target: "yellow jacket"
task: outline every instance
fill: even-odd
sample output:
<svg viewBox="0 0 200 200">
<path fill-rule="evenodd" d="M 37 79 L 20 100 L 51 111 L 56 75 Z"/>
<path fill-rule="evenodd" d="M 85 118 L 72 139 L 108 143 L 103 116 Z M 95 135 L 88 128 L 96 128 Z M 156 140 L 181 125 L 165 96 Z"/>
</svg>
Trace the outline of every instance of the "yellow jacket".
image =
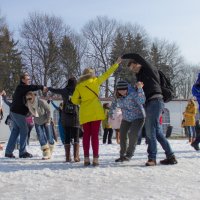
<svg viewBox="0 0 200 200">
<path fill-rule="evenodd" d="M 192 105 L 191 103 L 187 105 L 185 112 L 183 113 L 185 121 L 184 124 L 184 126 L 195 126 L 195 117 L 197 112 L 197 108 L 195 102 L 193 101 Z"/>
<path fill-rule="evenodd" d="M 73 94 L 71 98 L 72 103 L 78 105 L 80 105 L 79 116 L 80 124 L 82 124 L 93 121 L 104 120 L 105 116 L 103 108 L 101 103 L 98 97 L 91 91 L 87 88 L 85 86 L 89 87 L 92 90 L 98 95 L 99 95 L 100 85 L 107 80 L 112 73 L 118 68 L 119 64 L 115 63 L 117 64 L 112 65 L 107 71 L 100 76 L 98 77 L 89 77 L 85 80 L 84 80 L 77 84 L 77 85 Z"/>
<path fill-rule="evenodd" d="M 110 125 L 108 121 L 109 115 L 108 117 L 109 109 L 104 109 L 105 116 L 106 118 L 102 121 L 102 125 L 103 129 L 108 128 L 112 128 L 111 123 Z"/>
</svg>

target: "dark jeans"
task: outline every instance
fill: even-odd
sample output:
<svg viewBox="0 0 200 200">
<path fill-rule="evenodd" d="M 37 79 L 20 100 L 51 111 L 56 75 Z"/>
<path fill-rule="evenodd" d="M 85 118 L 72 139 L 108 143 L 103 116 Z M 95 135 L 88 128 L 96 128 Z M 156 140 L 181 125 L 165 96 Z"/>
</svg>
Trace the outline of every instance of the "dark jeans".
<svg viewBox="0 0 200 200">
<path fill-rule="evenodd" d="M 75 127 L 63 127 L 64 129 L 65 137 L 64 144 L 70 144 L 72 139 L 74 140 L 74 143 L 79 143 L 79 128 Z"/>
<path fill-rule="evenodd" d="M 112 144 L 112 140 L 113 130 L 112 128 L 106 128 L 104 129 L 103 140 L 104 145 L 105 144 L 107 140 L 108 137 L 108 144 Z"/>
<path fill-rule="evenodd" d="M 166 157 L 170 157 L 174 154 L 167 139 L 165 137 L 163 133 L 162 127 L 159 122 L 159 119 L 161 114 L 164 107 L 164 103 L 162 99 L 158 98 L 156 98 L 146 103 L 145 107 L 146 115 L 146 119 L 145 124 L 146 134 L 148 146 L 147 153 L 148 151 L 148 158 L 154 160 L 156 160 L 157 148 L 157 139 L 160 144 L 165 152 L 166 156 Z"/>
<path fill-rule="evenodd" d="M 9 138 L 5 153 L 8 154 L 12 154 L 15 148 L 15 145 L 17 141 L 18 136 L 20 136 L 20 144 L 19 155 L 23 155 L 26 151 L 27 138 L 28 132 L 28 128 L 26 120 L 26 117 L 23 115 L 11 112 L 10 113 L 11 117 L 13 121 L 13 126 L 10 137 Z"/>
<path fill-rule="evenodd" d="M 27 145 L 29 145 L 30 135 L 31 132 L 33 127 L 35 126 L 32 124 L 27 124 L 28 128 L 28 132 L 27 141 Z"/>
<path fill-rule="evenodd" d="M 120 128 L 120 157 L 126 156 L 130 158 L 133 156 L 137 144 L 138 138 L 138 133 L 141 129 L 144 124 L 144 119 L 137 119 L 132 122 L 130 122 L 123 120 L 122 121 Z M 127 148 L 127 146 L 127 137 L 128 135 L 129 143 Z"/>
</svg>

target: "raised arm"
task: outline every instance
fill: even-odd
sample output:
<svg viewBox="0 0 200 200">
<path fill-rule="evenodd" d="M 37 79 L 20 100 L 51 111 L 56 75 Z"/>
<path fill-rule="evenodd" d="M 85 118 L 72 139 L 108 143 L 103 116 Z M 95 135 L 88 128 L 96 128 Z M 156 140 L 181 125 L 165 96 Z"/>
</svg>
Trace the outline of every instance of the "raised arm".
<svg viewBox="0 0 200 200">
<path fill-rule="evenodd" d="M 119 66 L 119 65 L 122 61 L 122 60 L 120 56 L 115 63 L 116 64 L 114 64 L 104 73 L 100 76 L 98 78 L 99 85 L 100 85 L 107 80 L 110 76 L 110 75 L 114 73 Z"/>
</svg>

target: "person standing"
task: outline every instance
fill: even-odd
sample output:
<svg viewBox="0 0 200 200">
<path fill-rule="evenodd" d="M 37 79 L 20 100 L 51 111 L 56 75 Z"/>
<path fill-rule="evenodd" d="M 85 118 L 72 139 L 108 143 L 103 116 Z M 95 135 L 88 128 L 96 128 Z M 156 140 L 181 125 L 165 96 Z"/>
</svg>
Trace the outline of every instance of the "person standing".
<svg viewBox="0 0 200 200">
<path fill-rule="evenodd" d="M 25 98 L 26 94 L 30 91 L 34 91 L 41 90 L 46 91 L 46 87 L 45 87 L 41 85 L 30 85 L 30 79 L 29 75 L 26 73 L 21 75 L 19 85 L 17 86 L 13 96 L 13 99 L 10 110 L 10 114 L 13 121 L 13 128 L 6 147 L 5 153 L 5 157 L 11 158 L 15 158 L 14 154 L 13 153 L 18 136 L 20 136 L 20 142 L 19 157 L 22 158 L 31 158 L 32 154 L 28 153 L 26 149 L 28 129 L 26 121 L 26 115 L 27 115 L 29 111 L 25 104 L 26 104 L 26 100 Z"/>
<path fill-rule="evenodd" d="M 137 144 L 138 138 L 138 134 L 144 125 L 145 113 L 143 106 L 145 102 L 145 96 L 142 88 L 144 83 L 138 82 L 135 89 L 134 87 L 130 93 L 128 89 L 128 83 L 125 81 L 121 80 L 117 82 L 116 89 L 116 97 L 117 99 L 112 102 L 109 113 L 112 119 L 112 115 L 114 110 L 117 105 L 121 108 L 122 112 L 122 120 L 120 128 L 120 157 L 114 161 L 117 162 L 129 161 L 132 157 L 134 153 Z M 128 147 L 127 144 L 127 137 L 129 142 L 128 143 Z"/>
<path fill-rule="evenodd" d="M 103 104 L 104 112 L 106 117 L 102 122 L 102 126 L 104 130 L 103 139 L 103 144 L 106 144 L 107 139 L 108 140 L 108 144 L 112 144 L 112 140 L 113 130 L 111 125 L 108 121 L 109 117 L 108 115 L 109 111 L 109 103 L 105 103 Z"/>
<path fill-rule="evenodd" d="M 59 94 L 62 96 L 63 102 L 63 108 L 61 114 L 61 118 L 62 124 L 64 131 L 64 140 L 65 154 L 66 162 L 70 162 L 72 161 L 71 156 L 71 143 L 72 137 L 74 140 L 74 145 L 73 143 L 74 149 L 73 153 L 74 155 L 74 159 L 75 163 L 80 161 L 79 150 L 79 135 L 80 127 L 79 120 L 78 116 L 79 110 L 78 106 L 73 104 L 72 103 L 70 99 L 75 89 L 76 83 L 77 83 L 76 79 L 73 77 L 69 79 L 67 84 L 65 88 L 59 89 L 55 89 L 51 87 L 48 88 L 48 90 L 54 93 Z"/>
<path fill-rule="evenodd" d="M 147 153 L 148 151 L 148 161 L 146 162 L 146 166 L 156 166 L 157 144 L 157 140 L 161 145 L 164 150 L 166 155 L 166 159 L 160 161 L 160 164 L 168 165 L 169 164 L 178 164 L 175 156 L 168 141 L 165 137 L 159 123 L 159 118 L 163 110 L 164 106 L 163 97 L 161 88 L 160 77 L 158 70 L 154 67 L 150 65 L 147 61 L 138 54 L 134 53 L 122 55 L 122 59 L 129 59 L 128 66 L 131 71 L 136 74 L 137 81 L 143 82 L 144 86 L 143 88 L 146 98 L 145 106 L 146 116 L 145 127 L 148 146 Z"/>
<path fill-rule="evenodd" d="M 35 93 L 31 92 L 28 92 L 26 95 L 27 106 L 31 114 L 34 118 L 35 127 L 36 131 L 41 147 L 43 154 L 43 159 L 46 160 L 51 158 L 54 148 L 55 142 L 54 144 L 53 134 L 51 130 L 51 124 L 50 126 L 51 116 L 50 107 L 48 103 L 44 100 L 38 98 Z"/>
<path fill-rule="evenodd" d="M 84 161 L 84 165 L 86 166 L 90 165 L 89 151 L 90 147 L 90 140 L 92 144 L 93 154 L 93 166 L 100 165 L 98 160 L 99 156 L 99 137 L 98 137 L 101 120 L 105 119 L 104 111 L 101 103 L 99 99 L 99 95 L 100 87 L 118 67 L 121 62 L 121 58 L 118 58 L 115 64 L 110 67 L 107 71 L 98 77 L 95 76 L 95 72 L 93 69 L 89 68 L 84 69 L 82 76 L 79 78 L 78 83 L 73 94 L 71 98 L 73 104 L 80 105 L 80 111 L 79 115 L 80 123 L 83 127 L 84 132 L 83 135 L 83 139 Z"/>
<path fill-rule="evenodd" d="M 56 104 L 52 101 L 54 100 L 52 100 L 50 101 L 54 108 L 58 111 L 59 115 L 58 122 L 58 126 L 60 138 L 62 142 L 63 146 L 65 143 L 64 129 L 63 129 L 61 117 L 63 108 L 63 102 L 60 103 L 58 107 Z"/>
<path fill-rule="evenodd" d="M 189 141 L 190 144 L 194 142 L 196 138 L 195 123 L 195 119 L 197 112 L 197 108 L 194 100 L 193 99 L 189 99 L 188 102 L 187 107 L 186 105 L 185 112 L 183 114 L 185 122 L 184 121 L 184 126 L 186 127 L 188 135 Z"/>
<path fill-rule="evenodd" d="M 121 108 L 118 107 L 120 106 L 116 106 L 115 110 L 113 112 L 112 117 L 113 118 L 109 117 L 108 121 L 111 125 L 114 130 L 115 130 L 116 138 L 116 143 L 119 144 L 120 144 L 120 127 L 122 119 L 122 113 Z"/>
</svg>

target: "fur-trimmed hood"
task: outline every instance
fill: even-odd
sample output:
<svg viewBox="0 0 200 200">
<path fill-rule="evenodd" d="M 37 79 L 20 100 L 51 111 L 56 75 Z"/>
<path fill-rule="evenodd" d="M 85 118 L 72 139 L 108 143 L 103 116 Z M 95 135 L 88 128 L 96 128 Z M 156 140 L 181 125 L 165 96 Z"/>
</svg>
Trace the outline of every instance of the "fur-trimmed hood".
<svg viewBox="0 0 200 200">
<path fill-rule="evenodd" d="M 90 73 L 80 76 L 77 82 L 78 84 L 91 78 L 95 78 L 94 77 L 93 73 Z"/>
</svg>

